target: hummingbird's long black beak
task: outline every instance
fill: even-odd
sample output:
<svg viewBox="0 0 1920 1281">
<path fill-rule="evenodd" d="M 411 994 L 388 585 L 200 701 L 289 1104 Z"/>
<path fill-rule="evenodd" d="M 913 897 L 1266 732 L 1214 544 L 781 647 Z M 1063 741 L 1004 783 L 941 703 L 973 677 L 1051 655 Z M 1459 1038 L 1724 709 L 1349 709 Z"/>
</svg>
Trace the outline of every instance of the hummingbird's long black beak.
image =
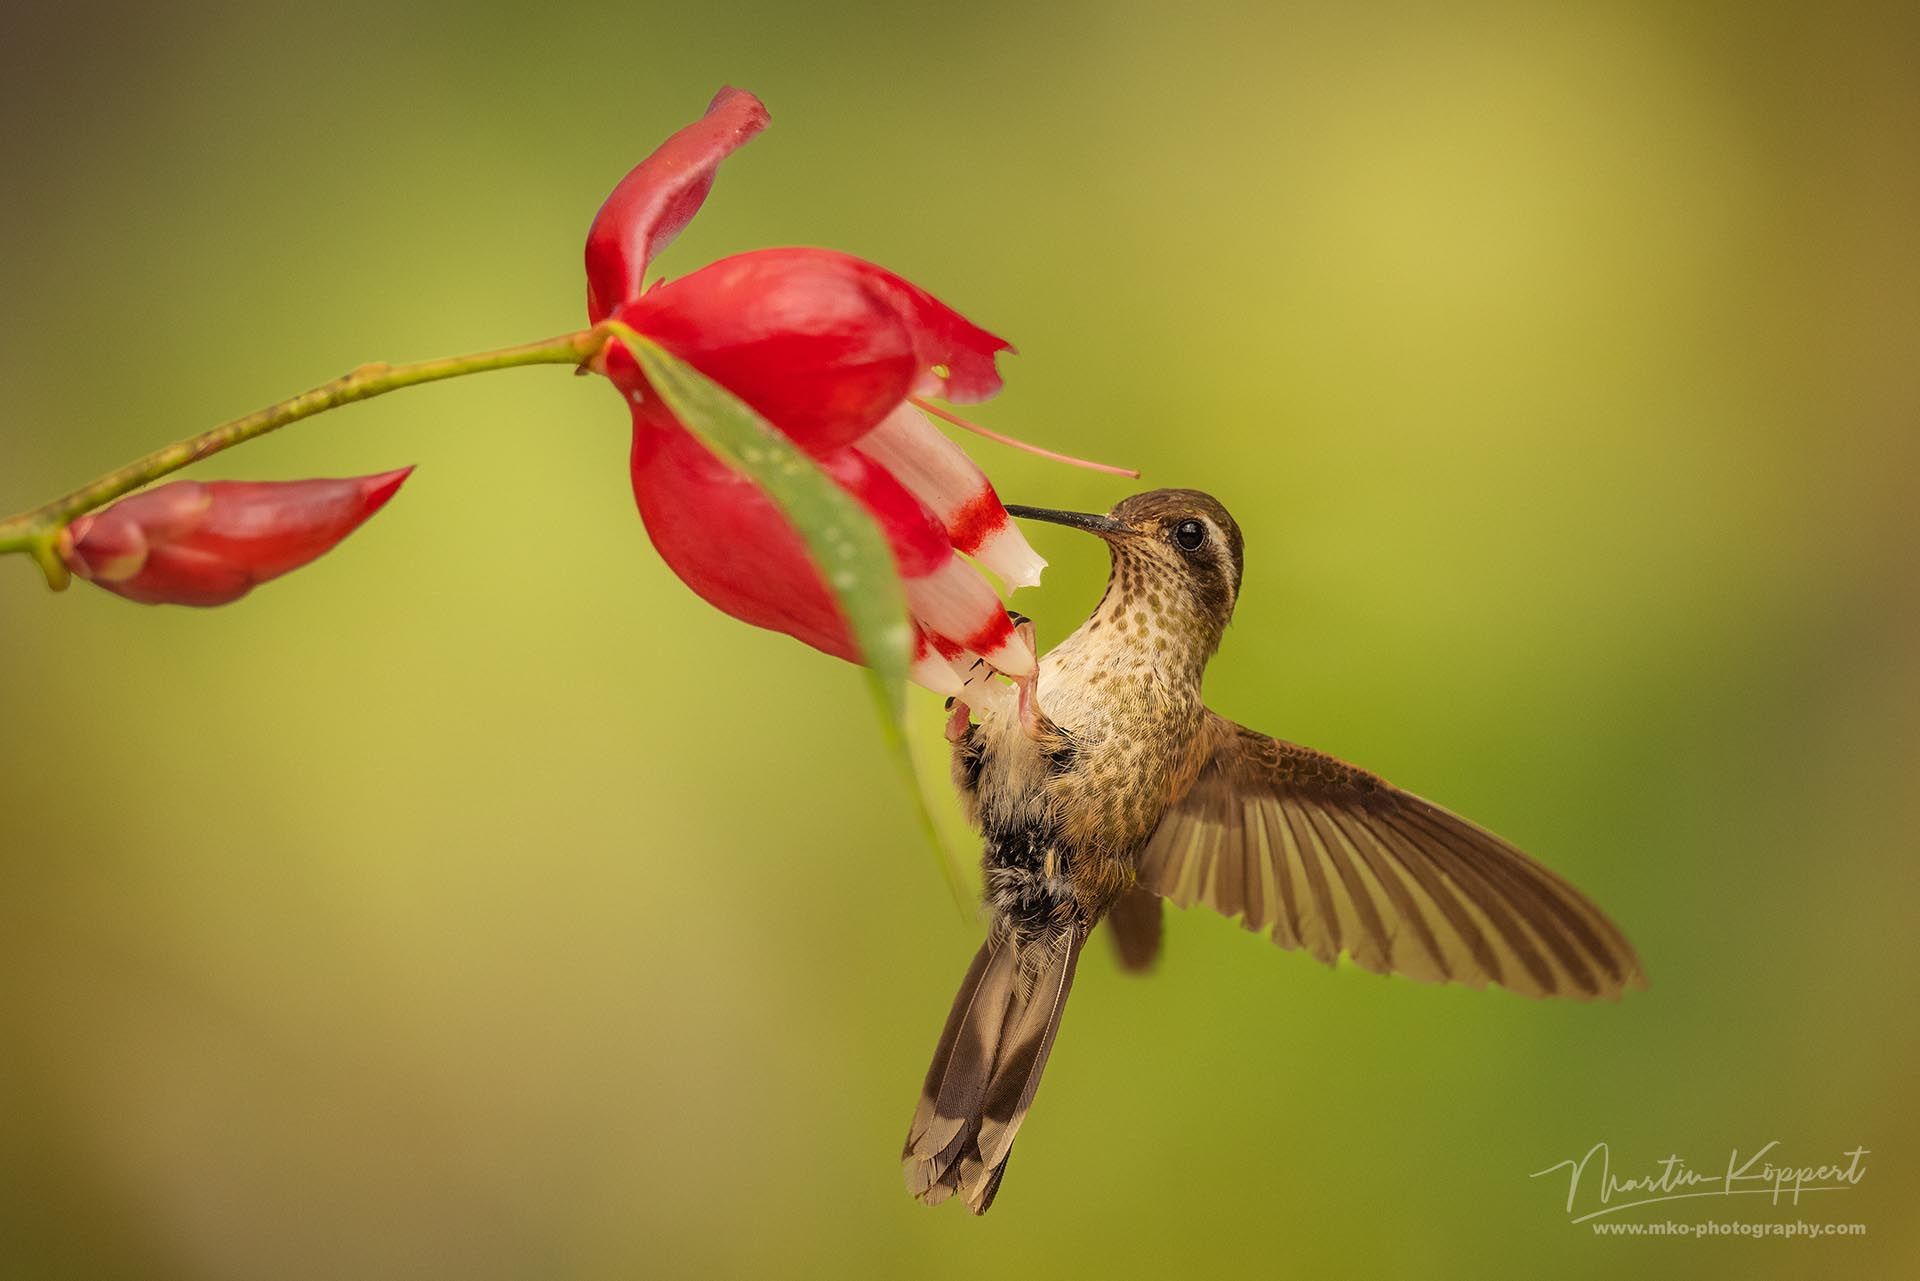
<svg viewBox="0 0 1920 1281">
<path fill-rule="evenodd" d="M 1108 516 L 1014 505 L 1009 505 L 1004 509 L 1014 517 L 1043 521 L 1079 529 L 1104 537 L 1120 535 L 1130 532 L 1128 526 Z"/>
</svg>

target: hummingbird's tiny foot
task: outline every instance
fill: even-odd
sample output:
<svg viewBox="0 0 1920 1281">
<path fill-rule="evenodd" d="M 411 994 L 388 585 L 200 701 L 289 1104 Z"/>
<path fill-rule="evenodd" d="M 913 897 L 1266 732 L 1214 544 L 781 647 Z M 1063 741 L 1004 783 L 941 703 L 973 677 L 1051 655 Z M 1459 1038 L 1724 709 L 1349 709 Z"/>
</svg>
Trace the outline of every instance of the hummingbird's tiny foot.
<svg viewBox="0 0 1920 1281">
<path fill-rule="evenodd" d="M 1037 692 L 1037 669 L 1015 682 L 1018 693 L 1018 708 L 1019 720 L 1023 733 L 1032 741 L 1043 744 L 1050 744 L 1055 735 L 1052 722 L 1039 707 Z"/>
<path fill-rule="evenodd" d="M 1037 692 L 1038 665 L 1035 627 L 1032 621 L 1023 615 L 1009 611 L 1009 617 L 1013 620 L 1016 638 L 1035 658 L 1034 666 L 1024 675 L 1013 679 L 1017 689 L 1020 724 L 1027 737 L 1035 742 L 1046 743 L 1053 738 L 1055 727 L 1039 706 Z"/>
<path fill-rule="evenodd" d="M 1016 637 L 1035 658 L 1037 665 L 1037 643 L 1035 626 L 1030 618 L 1009 610 L 1009 617 L 1013 624 Z"/>
<path fill-rule="evenodd" d="M 950 743 L 958 743 L 964 741 L 969 735 L 972 729 L 969 705 L 957 698 L 950 698 L 947 703 L 951 713 L 945 726 L 945 736 Z"/>
</svg>

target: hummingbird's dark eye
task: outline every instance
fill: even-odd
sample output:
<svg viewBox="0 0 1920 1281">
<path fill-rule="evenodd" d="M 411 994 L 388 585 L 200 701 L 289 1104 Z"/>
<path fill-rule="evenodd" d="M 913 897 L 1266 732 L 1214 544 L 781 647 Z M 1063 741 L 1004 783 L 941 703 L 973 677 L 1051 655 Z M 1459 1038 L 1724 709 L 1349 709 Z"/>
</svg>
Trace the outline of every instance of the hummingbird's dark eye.
<svg viewBox="0 0 1920 1281">
<path fill-rule="evenodd" d="M 1181 522 L 1173 529 L 1173 539 L 1181 549 L 1191 552 L 1200 548 L 1207 539 L 1207 527 L 1199 520 L 1189 519 Z"/>
</svg>

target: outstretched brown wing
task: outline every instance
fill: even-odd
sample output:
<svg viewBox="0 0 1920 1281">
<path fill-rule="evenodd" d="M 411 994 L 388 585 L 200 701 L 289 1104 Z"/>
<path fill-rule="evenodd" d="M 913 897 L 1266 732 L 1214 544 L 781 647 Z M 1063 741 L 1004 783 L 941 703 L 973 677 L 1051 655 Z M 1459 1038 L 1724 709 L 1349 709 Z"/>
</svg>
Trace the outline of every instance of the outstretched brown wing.
<svg viewBox="0 0 1920 1281">
<path fill-rule="evenodd" d="M 1302 949 L 1330 965 L 1343 951 L 1364 968 L 1434 982 L 1495 983 L 1526 995 L 1617 999 L 1625 988 L 1647 986 L 1638 958 L 1618 928 L 1576 888 L 1498 837 L 1331 755 L 1257 734 L 1209 712 L 1210 756 L 1188 794 L 1170 810 L 1139 856 L 1140 883 L 1183 907 L 1202 902 L 1289 947 Z"/>
</svg>

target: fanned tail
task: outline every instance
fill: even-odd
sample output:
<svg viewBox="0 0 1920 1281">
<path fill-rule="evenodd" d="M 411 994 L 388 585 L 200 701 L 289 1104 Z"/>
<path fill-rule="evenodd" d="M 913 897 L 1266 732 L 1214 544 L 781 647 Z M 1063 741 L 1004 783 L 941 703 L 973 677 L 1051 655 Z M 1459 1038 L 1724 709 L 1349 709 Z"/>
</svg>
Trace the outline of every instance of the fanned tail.
<svg viewBox="0 0 1920 1281">
<path fill-rule="evenodd" d="M 939 1041 L 903 1151 L 904 1173 L 911 1194 L 930 1205 L 961 1192 L 975 1215 L 984 1213 L 994 1199 L 1016 1136 L 1032 1101 L 1053 1044 L 1073 979 L 1084 932 L 1068 928 L 1052 938 L 1019 945 L 997 928 L 977 953 L 960 988 Z"/>
</svg>

